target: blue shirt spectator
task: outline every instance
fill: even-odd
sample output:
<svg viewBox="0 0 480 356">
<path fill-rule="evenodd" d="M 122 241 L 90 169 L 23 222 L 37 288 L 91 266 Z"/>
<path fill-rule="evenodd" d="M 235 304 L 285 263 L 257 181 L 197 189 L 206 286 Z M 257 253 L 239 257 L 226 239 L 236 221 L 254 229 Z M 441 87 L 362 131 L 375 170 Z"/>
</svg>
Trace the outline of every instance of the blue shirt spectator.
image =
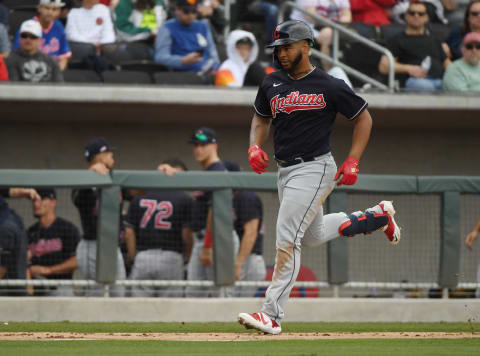
<svg viewBox="0 0 480 356">
<path fill-rule="evenodd" d="M 175 14 L 175 18 L 168 21 L 159 29 L 155 44 L 155 62 L 176 70 L 196 72 L 202 74 L 208 74 L 213 72 L 219 65 L 219 59 L 210 29 L 207 23 L 195 20 L 197 12 L 196 10 L 197 4 L 197 0 L 178 0 L 176 4 Z"/>
<path fill-rule="evenodd" d="M 10 42 L 7 30 L 5 26 L 1 23 L 0 24 L 0 56 L 7 56 L 8 54 L 11 50 Z"/>
<path fill-rule="evenodd" d="M 58 63 L 61 70 L 65 70 L 68 60 L 72 55 L 69 44 L 67 40 L 65 30 L 62 23 L 55 19 L 61 7 L 65 6 L 64 2 L 51 0 L 41 0 L 37 8 L 39 15 L 32 18 L 42 25 L 42 37 L 40 47 L 41 52 L 54 58 Z M 16 51 L 20 46 L 19 38 L 20 34 L 19 31 L 17 31 L 13 46 Z"/>
<path fill-rule="evenodd" d="M 7 27 L 8 25 L 8 8 L 4 5 L 0 3 L 0 24 L 2 24 Z"/>
</svg>

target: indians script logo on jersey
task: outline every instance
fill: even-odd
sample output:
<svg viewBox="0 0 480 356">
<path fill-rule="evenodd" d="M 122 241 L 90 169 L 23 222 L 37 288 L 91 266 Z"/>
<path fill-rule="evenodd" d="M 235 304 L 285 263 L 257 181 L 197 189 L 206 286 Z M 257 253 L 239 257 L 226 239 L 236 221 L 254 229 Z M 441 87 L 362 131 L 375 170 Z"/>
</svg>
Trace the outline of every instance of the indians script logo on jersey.
<svg viewBox="0 0 480 356">
<path fill-rule="evenodd" d="M 299 91 L 295 91 L 288 94 L 288 95 L 280 97 L 279 93 L 270 100 L 270 105 L 273 118 L 276 118 L 276 115 L 281 112 L 288 114 L 295 111 L 306 110 L 323 109 L 326 105 L 323 94 L 299 94 Z"/>
</svg>

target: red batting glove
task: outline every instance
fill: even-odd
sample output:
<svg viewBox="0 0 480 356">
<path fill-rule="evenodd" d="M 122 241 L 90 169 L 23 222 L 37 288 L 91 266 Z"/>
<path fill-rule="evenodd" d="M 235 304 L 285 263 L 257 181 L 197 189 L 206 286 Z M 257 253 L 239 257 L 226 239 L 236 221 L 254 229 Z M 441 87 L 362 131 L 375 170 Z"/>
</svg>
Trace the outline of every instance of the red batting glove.
<svg viewBox="0 0 480 356">
<path fill-rule="evenodd" d="M 357 181 L 359 169 L 358 170 L 359 160 L 353 157 L 348 157 L 345 161 L 338 169 L 336 175 L 334 179 L 336 182 L 342 174 L 342 178 L 338 181 L 337 186 L 343 185 L 353 185 Z"/>
<path fill-rule="evenodd" d="M 248 151 L 248 156 L 250 165 L 253 171 L 254 171 L 259 174 L 266 172 L 266 168 L 267 168 L 269 160 L 267 153 L 262 150 L 258 145 L 251 145 Z"/>
</svg>

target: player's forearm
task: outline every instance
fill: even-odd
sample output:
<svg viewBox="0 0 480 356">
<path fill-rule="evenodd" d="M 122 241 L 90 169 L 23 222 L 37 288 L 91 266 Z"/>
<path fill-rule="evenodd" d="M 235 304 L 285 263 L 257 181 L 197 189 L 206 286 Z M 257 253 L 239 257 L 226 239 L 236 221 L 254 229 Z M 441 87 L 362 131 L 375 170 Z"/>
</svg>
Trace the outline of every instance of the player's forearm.
<svg viewBox="0 0 480 356">
<path fill-rule="evenodd" d="M 472 233 L 474 233 L 478 235 L 480 232 L 480 219 L 479 219 L 472 230 Z"/>
<path fill-rule="evenodd" d="M 269 131 L 271 123 L 271 119 L 267 118 L 263 118 L 255 114 L 252 120 L 251 126 L 250 137 L 250 146 L 257 145 L 261 146 L 267 139 L 269 135 Z"/>
<path fill-rule="evenodd" d="M 76 256 L 74 256 L 61 263 L 56 265 L 50 266 L 50 274 L 54 274 L 54 275 L 71 273 L 76 269 L 77 269 L 78 265 Z"/>
<path fill-rule="evenodd" d="M 193 248 L 193 231 L 189 228 L 183 228 L 182 231 L 182 236 L 184 247 L 184 252 L 186 260 L 190 260 L 191 252 Z"/>
<path fill-rule="evenodd" d="M 258 227 L 259 219 L 254 219 L 244 224 L 244 233 L 242 237 L 241 243 L 238 254 L 236 259 L 235 264 L 239 265 L 243 264 L 250 254 L 256 241 L 258 234 Z"/>
<path fill-rule="evenodd" d="M 135 233 L 133 229 L 129 227 L 127 227 L 125 231 L 125 242 L 127 250 L 127 255 L 129 262 L 133 261 L 135 259 L 136 251 L 136 238 Z"/>
<path fill-rule="evenodd" d="M 372 124 L 372 120 L 370 114 L 366 108 L 355 120 L 355 126 L 353 132 L 352 142 L 352 146 L 348 156 L 353 157 L 359 160 L 361 157 L 366 147 L 369 140 Z"/>
</svg>

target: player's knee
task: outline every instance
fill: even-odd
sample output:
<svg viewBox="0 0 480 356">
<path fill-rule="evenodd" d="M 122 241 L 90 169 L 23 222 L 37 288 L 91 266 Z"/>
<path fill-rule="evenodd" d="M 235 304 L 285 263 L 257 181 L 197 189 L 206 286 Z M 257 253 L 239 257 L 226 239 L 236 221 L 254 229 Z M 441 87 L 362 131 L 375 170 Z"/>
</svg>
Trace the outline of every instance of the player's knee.
<svg viewBox="0 0 480 356">
<path fill-rule="evenodd" d="M 377 214 L 368 212 L 361 214 L 354 213 L 349 216 L 347 221 L 340 225 L 339 230 L 339 235 L 350 237 L 360 233 L 369 233 L 374 231 L 387 224 L 388 224 L 388 218 L 387 214 Z"/>
</svg>

